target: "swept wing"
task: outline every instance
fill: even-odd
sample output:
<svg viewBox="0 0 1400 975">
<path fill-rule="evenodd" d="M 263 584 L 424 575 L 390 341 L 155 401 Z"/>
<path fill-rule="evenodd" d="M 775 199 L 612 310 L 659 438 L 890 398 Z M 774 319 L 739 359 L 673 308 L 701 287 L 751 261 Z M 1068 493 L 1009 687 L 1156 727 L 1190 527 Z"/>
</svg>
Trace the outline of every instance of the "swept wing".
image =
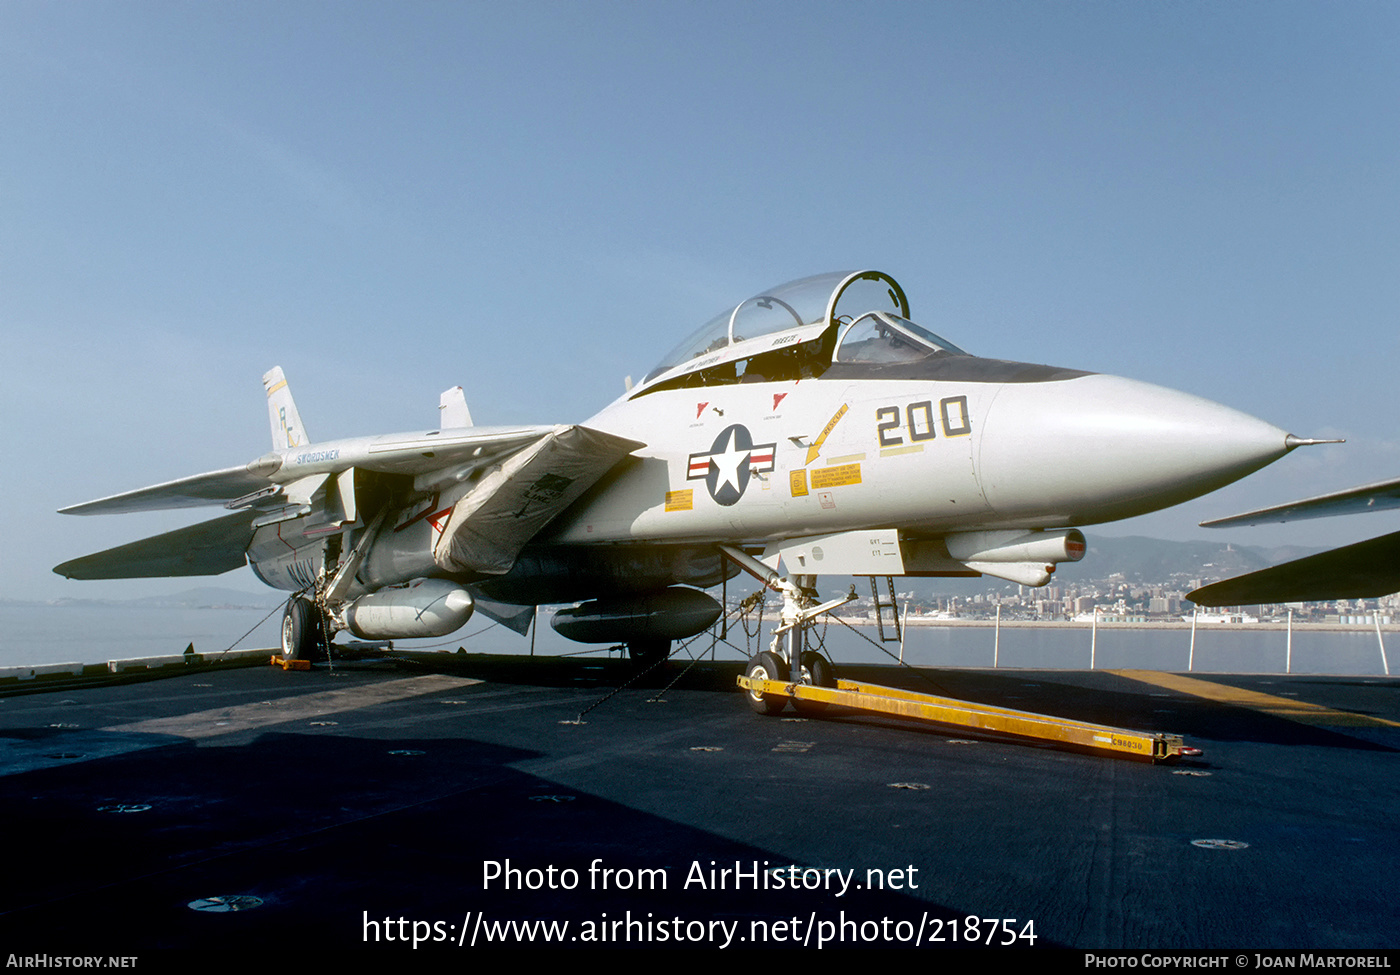
<svg viewBox="0 0 1400 975">
<path fill-rule="evenodd" d="M 461 386 L 445 391 L 438 404 L 443 426 L 435 430 L 311 443 L 281 368 L 277 366 L 264 375 L 273 451 L 245 465 L 199 474 L 63 508 L 61 513 L 87 515 L 218 505 L 235 510 L 234 514 L 63 563 L 54 571 L 73 578 L 94 579 L 218 574 L 259 559 L 257 538 L 296 560 L 310 554 L 328 534 L 361 531 L 355 555 L 342 566 L 334 591 L 343 596 L 368 547 L 380 531 L 390 508 L 425 499 L 448 501 L 450 514 L 427 564 L 415 569 L 481 576 L 507 573 L 521 549 L 553 518 L 642 443 L 576 425 L 478 427 L 473 424 Z"/>
<path fill-rule="evenodd" d="M 254 512 L 244 511 L 130 543 L 60 564 L 53 571 L 68 578 L 81 580 L 213 575 L 243 567 L 246 561 L 245 552 L 251 535 Z"/>
<path fill-rule="evenodd" d="M 245 466 L 199 474 L 59 509 L 62 514 L 86 515 L 148 511 L 224 504 L 274 485 L 266 475 L 256 473 Z"/>
<path fill-rule="evenodd" d="M 1400 507 L 1400 478 L 1357 487 L 1224 518 L 1201 522 L 1202 527 L 1232 527 L 1301 520 L 1390 509 Z"/>
<path fill-rule="evenodd" d="M 1289 602 L 1380 597 L 1400 590 L 1400 533 L 1389 534 L 1209 585 L 1188 593 L 1187 598 L 1202 606 L 1220 606 L 1270 602 Z M 1205 527 L 1233 527 L 1300 520 L 1400 508 L 1400 478 L 1365 485 L 1233 516 L 1200 523 Z"/>
<path fill-rule="evenodd" d="M 493 467 L 454 508 L 438 557 L 443 568 L 496 575 L 508 571 L 520 549 L 549 521 L 641 443 L 576 426 L 473 428 L 323 443 L 269 455 L 247 466 L 197 475 L 61 509 L 68 514 L 101 514 L 220 504 L 245 509 L 236 514 L 62 563 L 54 571 L 72 578 L 93 579 L 215 574 L 242 566 L 255 528 L 287 516 L 316 515 L 328 507 L 326 485 L 353 469 L 411 477 L 417 490 L 432 491 L 448 484 L 464 482 Z M 345 489 L 338 487 L 341 507 L 346 507 Z M 272 476 L 254 472 L 276 466 Z"/>
<path fill-rule="evenodd" d="M 552 426 L 479 427 L 350 439 L 276 451 L 243 466 L 194 475 L 59 509 L 62 514 L 86 515 L 136 512 L 223 504 L 230 507 L 263 491 L 279 493 L 284 486 L 310 476 L 337 474 L 353 468 L 389 474 L 423 475 L 455 468 L 453 474 L 463 479 L 480 466 L 491 464 L 560 428 Z M 255 501 L 265 507 L 265 497 Z"/>
<path fill-rule="evenodd" d="M 1223 606 L 1262 603 L 1381 597 L 1400 589 L 1400 531 L 1205 586 L 1187 594 L 1189 600 L 1203 606 Z"/>
</svg>

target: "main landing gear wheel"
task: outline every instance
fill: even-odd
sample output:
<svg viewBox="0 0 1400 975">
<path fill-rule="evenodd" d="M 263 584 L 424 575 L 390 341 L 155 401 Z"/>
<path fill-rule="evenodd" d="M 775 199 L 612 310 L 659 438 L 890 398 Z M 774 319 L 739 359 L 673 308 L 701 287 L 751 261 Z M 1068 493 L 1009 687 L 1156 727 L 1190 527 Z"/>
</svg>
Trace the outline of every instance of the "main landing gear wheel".
<svg viewBox="0 0 1400 975">
<path fill-rule="evenodd" d="M 787 677 L 787 668 L 775 654 L 769 651 L 762 651 L 752 658 L 746 671 L 746 676 L 753 679 L 785 681 Z M 765 715 L 775 715 L 781 712 L 789 699 L 785 695 L 767 694 L 755 691 L 747 691 L 746 695 L 749 705 L 755 712 Z"/>
<path fill-rule="evenodd" d="M 667 659 L 670 655 L 671 641 L 667 639 L 645 639 L 627 642 L 628 658 L 644 665 L 651 665 Z"/>
<path fill-rule="evenodd" d="M 322 644 L 322 628 L 320 611 L 313 601 L 302 596 L 294 596 L 289 599 L 285 609 L 282 624 L 282 655 L 284 660 L 312 660 L 319 654 Z"/>
<path fill-rule="evenodd" d="M 827 687 L 835 687 L 834 673 L 831 665 L 822 654 L 815 651 L 807 651 L 801 655 L 801 672 L 804 683 L 814 686 Z M 802 714 L 817 714 L 827 710 L 828 702 L 794 698 L 792 702 L 796 711 Z"/>
</svg>

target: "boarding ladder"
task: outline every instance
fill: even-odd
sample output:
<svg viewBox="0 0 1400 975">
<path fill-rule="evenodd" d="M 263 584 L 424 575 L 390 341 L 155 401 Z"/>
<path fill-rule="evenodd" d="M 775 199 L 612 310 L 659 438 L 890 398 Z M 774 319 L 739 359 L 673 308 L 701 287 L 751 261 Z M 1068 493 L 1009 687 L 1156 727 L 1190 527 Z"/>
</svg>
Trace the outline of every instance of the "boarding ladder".
<svg viewBox="0 0 1400 975">
<path fill-rule="evenodd" d="M 874 606 L 878 637 L 881 643 L 902 643 L 901 626 L 892 576 L 884 576 L 889 596 L 888 602 L 882 601 L 876 576 L 869 576 Z M 884 609 L 889 610 L 893 635 L 887 637 L 884 616 Z"/>
</svg>

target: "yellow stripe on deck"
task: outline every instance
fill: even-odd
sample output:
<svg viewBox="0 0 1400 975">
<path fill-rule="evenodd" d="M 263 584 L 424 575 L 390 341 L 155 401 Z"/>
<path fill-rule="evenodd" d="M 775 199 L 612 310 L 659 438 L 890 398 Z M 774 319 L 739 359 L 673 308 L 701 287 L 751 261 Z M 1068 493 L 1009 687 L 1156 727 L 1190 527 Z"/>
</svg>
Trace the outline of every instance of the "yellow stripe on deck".
<svg viewBox="0 0 1400 975">
<path fill-rule="evenodd" d="M 366 684 L 358 687 L 292 696 L 251 704 L 221 708 L 162 718 L 157 718 L 101 729 L 112 732 L 164 734 L 193 739 L 200 739 L 356 710 L 376 705 L 481 683 L 480 680 L 431 675 Z"/>
<path fill-rule="evenodd" d="M 1235 687 L 1176 674 L 1142 670 L 1114 670 L 1109 672 L 1122 677 L 1196 697 L 1251 709 L 1311 726 L 1324 727 L 1400 727 L 1400 723 L 1353 712 L 1337 710 L 1293 699 Z"/>
</svg>

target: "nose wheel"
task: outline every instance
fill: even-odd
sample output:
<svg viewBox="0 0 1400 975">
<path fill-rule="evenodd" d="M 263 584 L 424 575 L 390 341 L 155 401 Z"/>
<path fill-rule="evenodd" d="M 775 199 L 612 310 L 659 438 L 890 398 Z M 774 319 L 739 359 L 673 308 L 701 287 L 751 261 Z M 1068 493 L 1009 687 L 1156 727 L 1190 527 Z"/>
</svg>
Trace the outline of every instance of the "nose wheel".
<svg viewBox="0 0 1400 975">
<path fill-rule="evenodd" d="M 788 668 L 777 655 L 769 651 L 762 651 L 750 659 L 745 675 L 752 679 L 781 681 L 785 679 Z M 785 695 L 775 694 L 766 694 L 755 690 L 745 692 L 751 710 L 764 715 L 774 715 L 780 713 L 786 705 L 788 699 Z"/>
<path fill-rule="evenodd" d="M 823 687 L 836 687 L 833 666 L 820 652 L 808 651 L 801 654 L 801 672 L 804 683 Z M 829 704 L 824 701 L 793 699 L 793 707 L 800 714 L 817 714 L 826 710 Z"/>
<path fill-rule="evenodd" d="M 752 710 L 763 715 L 780 714 L 790 699 L 798 714 L 817 714 L 827 709 L 827 702 L 797 699 L 781 694 L 764 693 L 756 690 L 745 691 L 746 698 Z M 751 658 L 746 671 L 747 678 L 759 680 L 789 681 L 790 667 L 779 654 L 771 651 L 764 651 Z M 806 651 L 801 656 L 801 683 L 815 686 L 836 687 L 833 665 L 821 654 L 815 651 Z"/>
</svg>

